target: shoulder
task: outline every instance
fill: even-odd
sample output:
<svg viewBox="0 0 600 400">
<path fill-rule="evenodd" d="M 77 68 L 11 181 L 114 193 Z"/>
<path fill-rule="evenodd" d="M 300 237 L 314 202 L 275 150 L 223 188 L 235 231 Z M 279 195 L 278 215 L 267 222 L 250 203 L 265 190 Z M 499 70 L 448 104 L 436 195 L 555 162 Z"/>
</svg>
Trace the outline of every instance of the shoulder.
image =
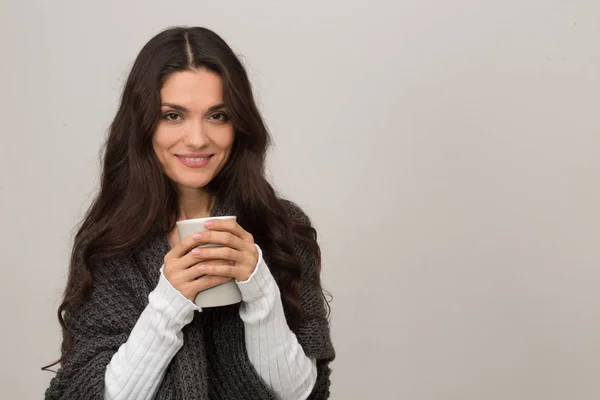
<svg viewBox="0 0 600 400">
<path fill-rule="evenodd" d="M 280 199 L 286 211 L 288 217 L 292 222 L 292 229 L 294 234 L 293 245 L 295 255 L 305 267 L 312 266 L 316 263 L 318 265 L 320 261 L 320 249 L 317 240 L 317 232 L 308 216 L 300 206 L 290 200 Z"/>
<path fill-rule="evenodd" d="M 294 222 L 299 224 L 308 226 L 312 226 L 311 220 L 302 208 L 292 201 L 287 199 L 279 199 L 284 208 L 288 217 Z"/>
<path fill-rule="evenodd" d="M 90 294 L 92 298 L 109 293 L 113 294 L 117 292 L 128 294 L 133 294 L 133 288 L 141 286 L 135 282 L 140 282 L 140 271 L 132 253 L 117 255 L 113 255 L 106 257 L 89 257 L 84 264 L 82 249 L 76 249 L 76 261 L 72 265 L 72 278 L 74 287 L 89 286 Z"/>
<path fill-rule="evenodd" d="M 147 297 L 153 287 L 153 283 L 147 278 L 142 269 L 136 261 L 133 253 L 121 255 L 115 255 L 94 263 L 90 271 L 92 277 L 91 286 L 88 299 L 88 307 L 103 309 L 110 306 L 114 307 L 118 304 L 128 304 L 122 308 L 134 312 L 141 312 L 147 303 Z"/>
</svg>

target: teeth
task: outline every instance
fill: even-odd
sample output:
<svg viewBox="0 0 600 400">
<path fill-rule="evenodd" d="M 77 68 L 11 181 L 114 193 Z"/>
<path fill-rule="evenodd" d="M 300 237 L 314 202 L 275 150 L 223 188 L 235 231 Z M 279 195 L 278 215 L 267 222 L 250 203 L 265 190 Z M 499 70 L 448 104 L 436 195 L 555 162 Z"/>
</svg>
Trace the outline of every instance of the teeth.
<svg viewBox="0 0 600 400">
<path fill-rule="evenodd" d="M 196 158 L 182 157 L 184 160 L 194 162 L 199 162 L 203 161 L 208 157 Z"/>
</svg>

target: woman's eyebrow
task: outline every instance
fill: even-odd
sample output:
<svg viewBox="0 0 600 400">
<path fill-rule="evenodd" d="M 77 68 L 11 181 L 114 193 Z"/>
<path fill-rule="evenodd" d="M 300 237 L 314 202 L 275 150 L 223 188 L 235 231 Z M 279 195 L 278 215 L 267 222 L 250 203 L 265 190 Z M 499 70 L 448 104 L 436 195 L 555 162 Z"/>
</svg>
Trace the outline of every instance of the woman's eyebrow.
<svg viewBox="0 0 600 400">
<path fill-rule="evenodd" d="M 189 111 L 186 107 L 173 103 L 162 103 L 161 106 L 164 107 L 169 107 L 175 110 L 182 112 L 189 112 Z M 225 104 L 221 103 L 216 105 L 212 106 L 208 109 L 208 112 L 212 112 L 225 108 Z"/>
<path fill-rule="evenodd" d="M 163 103 L 162 102 L 161 107 L 168 107 L 174 109 L 178 111 L 184 112 L 188 112 L 189 110 L 185 107 L 177 104 L 171 103 Z"/>
</svg>

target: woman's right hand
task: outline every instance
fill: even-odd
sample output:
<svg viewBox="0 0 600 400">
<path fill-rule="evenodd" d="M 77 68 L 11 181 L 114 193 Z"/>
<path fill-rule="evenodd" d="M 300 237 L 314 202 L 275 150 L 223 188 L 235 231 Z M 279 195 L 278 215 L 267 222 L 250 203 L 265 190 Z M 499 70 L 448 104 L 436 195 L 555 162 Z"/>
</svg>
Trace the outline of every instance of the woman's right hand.
<svg viewBox="0 0 600 400">
<path fill-rule="evenodd" d="M 207 275 L 197 268 L 200 262 L 204 265 L 210 264 L 219 265 L 227 265 L 229 262 L 222 260 L 203 260 L 196 257 L 189 251 L 195 247 L 201 245 L 200 240 L 196 240 L 191 235 L 184 238 L 164 256 L 164 275 L 173 287 L 189 300 L 194 301 L 197 294 L 205 290 L 223 284 L 233 278 L 226 277 Z"/>
</svg>

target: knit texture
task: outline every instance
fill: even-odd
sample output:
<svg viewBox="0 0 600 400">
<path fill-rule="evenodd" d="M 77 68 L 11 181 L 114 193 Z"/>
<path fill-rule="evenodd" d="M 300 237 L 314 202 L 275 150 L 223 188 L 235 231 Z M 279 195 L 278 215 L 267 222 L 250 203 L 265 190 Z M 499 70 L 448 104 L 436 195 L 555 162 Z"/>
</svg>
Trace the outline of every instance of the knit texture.
<svg viewBox="0 0 600 400">
<path fill-rule="evenodd" d="M 94 278 L 91 296 L 79 307 L 65 316 L 74 340 L 72 350 L 52 381 L 45 395 L 46 400 L 63 399 L 99 400 L 104 398 L 104 379 L 107 365 L 120 346 L 125 343 L 138 318 L 148 303 L 148 295 L 157 285 L 164 256 L 170 249 L 165 235 L 152 239 L 138 251 L 101 263 L 93 270 Z M 155 397 L 158 400 L 251 399 L 261 400 L 274 399 L 273 395 L 256 372 L 248 357 L 245 346 L 244 325 L 239 316 L 239 304 L 216 308 L 207 308 L 194 315 L 192 322 L 183 328 L 184 344 L 169 365 Z M 335 358 L 324 301 L 318 282 L 319 277 L 315 256 L 302 244 L 296 243 L 296 255 L 304 267 L 300 287 L 300 306 L 311 318 L 293 330 L 306 355 L 317 360 L 318 378 L 309 399 L 325 399 L 329 397 L 330 373 L 329 363 Z M 213 209 L 212 216 L 236 215 L 236 205 L 218 200 Z M 310 224 L 308 217 L 294 203 L 283 201 L 293 221 Z M 61 351 L 65 353 L 65 340 Z"/>
</svg>

